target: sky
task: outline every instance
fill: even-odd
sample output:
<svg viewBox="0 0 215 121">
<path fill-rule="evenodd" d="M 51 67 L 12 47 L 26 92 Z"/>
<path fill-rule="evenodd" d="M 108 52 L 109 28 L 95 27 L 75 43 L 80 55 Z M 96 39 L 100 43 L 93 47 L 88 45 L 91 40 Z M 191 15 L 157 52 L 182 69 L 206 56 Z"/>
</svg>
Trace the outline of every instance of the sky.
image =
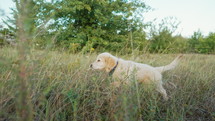
<svg viewBox="0 0 215 121">
<path fill-rule="evenodd" d="M 215 32 L 215 0 L 145 0 L 147 5 L 151 6 L 154 10 L 150 12 L 149 12 L 145 15 L 145 19 L 146 21 L 150 21 L 156 18 L 160 20 L 166 17 L 176 17 L 177 19 L 180 23 L 177 30 L 178 33 L 181 33 L 181 35 L 189 37 L 190 36 L 196 31 L 200 30 L 203 34 L 204 35 L 208 35 L 209 32 Z"/>
<path fill-rule="evenodd" d="M 178 19 L 176 20 L 180 22 L 180 23 L 177 30 L 177 33 L 181 34 L 182 36 L 189 37 L 193 34 L 193 32 L 200 30 L 205 36 L 210 32 L 215 32 L 215 0 L 144 0 L 146 4 L 153 8 L 153 9 L 154 10 L 144 14 L 144 18 L 145 22 L 154 20 L 156 17 L 157 21 L 158 21 L 163 19 L 167 17 L 173 17 Z M 15 6 L 15 4 L 11 1 L 13 0 L 0 0 L 0 9 L 4 10 L 6 16 L 9 16 L 11 12 L 10 8 Z M 0 19 L 5 18 L 5 17 L 0 16 Z M 0 23 L 2 23 L 1 19 Z"/>
<path fill-rule="evenodd" d="M 4 11 L 4 15 L 2 17 L 1 13 L 2 15 L 1 11 L 0 10 L 0 26 L 1 24 L 2 26 L 3 21 L 2 23 L 2 19 L 5 19 L 7 15 L 8 16 L 11 16 L 11 14 L 9 13 L 13 12 L 9 9 L 12 8 L 16 7 L 15 6 L 14 2 L 11 0 L 0 0 L 0 9 L 1 10 L 2 10 Z"/>
</svg>

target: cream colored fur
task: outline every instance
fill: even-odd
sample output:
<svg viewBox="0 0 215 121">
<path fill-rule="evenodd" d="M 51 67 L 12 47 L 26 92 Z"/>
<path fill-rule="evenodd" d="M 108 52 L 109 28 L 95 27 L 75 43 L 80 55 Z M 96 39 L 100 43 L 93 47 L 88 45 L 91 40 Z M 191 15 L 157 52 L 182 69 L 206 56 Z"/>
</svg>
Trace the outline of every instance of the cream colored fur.
<svg viewBox="0 0 215 121">
<path fill-rule="evenodd" d="M 162 72 L 173 69 L 177 66 L 179 61 L 182 56 L 183 55 L 180 55 L 172 62 L 168 65 L 160 67 L 153 67 L 149 65 L 145 64 L 138 63 L 131 61 L 121 59 L 114 56 L 109 53 L 103 53 L 98 55 L 96 61 L 91 64 L 91 66 L 93 69 L 100 70 L 104 70 L 109 73 L 116 65 L 116 69 L 114 71 L 112 75 L 114 78 L 114 79 L 123 81 L 127 83 L 130 83 L 132 80 L 136 80 L 143 83 L 148 84 L 155 84 L 156 90 L 161 93 L 164 99 L 168 101 L 168 97 L 166 91 L 163 87 L 162 80 Z M 118 82 L 117 82 L 112 83 L 119 86 L 121 84 Z M 117 66 L 117 62 L 118 60 L 118 64 Z"/>
</svg>

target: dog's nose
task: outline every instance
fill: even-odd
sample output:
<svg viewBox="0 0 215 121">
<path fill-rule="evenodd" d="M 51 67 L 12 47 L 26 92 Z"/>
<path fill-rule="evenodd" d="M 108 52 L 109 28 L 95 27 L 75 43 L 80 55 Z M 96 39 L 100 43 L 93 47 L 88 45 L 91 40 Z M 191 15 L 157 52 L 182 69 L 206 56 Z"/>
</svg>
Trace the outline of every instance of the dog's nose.
<svg viewBox="0 0 215 121">
<path fill-rule="evenodd" d="M 90 64 L 90 68 L 92 68 L 92 64 Z"/>
</svg>

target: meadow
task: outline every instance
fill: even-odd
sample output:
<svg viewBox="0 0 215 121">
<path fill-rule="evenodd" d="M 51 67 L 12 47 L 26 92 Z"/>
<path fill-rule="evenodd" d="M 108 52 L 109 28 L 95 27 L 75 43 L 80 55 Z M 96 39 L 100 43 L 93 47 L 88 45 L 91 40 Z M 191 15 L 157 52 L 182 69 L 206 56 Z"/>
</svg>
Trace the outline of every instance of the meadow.
<svg viewBox="0 0 215 121">
<path fill-rule="evenodd" d="M 170 98 L 168 101 L 164 101 L 159 93 L 152 91 L 145 90 L 143 85 L 138 83 L 130 85 L 123 85 L 118 88 L 114 88 L 109 84 L 114 80 L 109 75 L 104 72 L 100 72 L 89 69 L 89 64 L 93 62 L 96 57 L 97 53 L 80 54 L 73 54 L 66 52 L 39 50 L 31 50 L 28 55 L 25 63 L 28 68 L 26 73 L 29 98 L 31 108 L 27 110 L 33 114 L 33 120 L 38 121 L 118 121 L 135 121 L 139 120 L 150 121 L 154 120 L 165 121 L 210 121 L 215 120 L 215 55 L 189 54 L 185 54 L 182 60 L 176 69 L 164 73 L 163 77 L 164 85 Z M 17 120 L 17 113 L 19 90 L 17 80 L 17 70 L 20 63 L 18 59 L 16 50 L 8 47 L 0 48 L 0 120 L 5 121 L 13 121 Z M 114 53 L 112 54 L 125 59 L 156 66 L 168 65 L 178 54 L 149 54 L 145 53 L 131 54 L 122 54 Z M 171 86 L 170 82 L 175 84 L 177 88 Z"/>
</svg>

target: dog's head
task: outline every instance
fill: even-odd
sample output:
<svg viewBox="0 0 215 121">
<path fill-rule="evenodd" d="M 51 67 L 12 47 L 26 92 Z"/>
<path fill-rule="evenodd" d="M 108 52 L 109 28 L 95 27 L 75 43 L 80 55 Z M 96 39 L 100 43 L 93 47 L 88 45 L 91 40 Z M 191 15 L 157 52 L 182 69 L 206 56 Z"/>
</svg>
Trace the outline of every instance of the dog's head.
<svg viewBox="0 0 215 121">
<path fill-rule="evenodd" d="M 113 69 L 117 62 L 117 58 L 112 55 L 109 53 L 102 53 L 98 55 L 96 60 L 90 65 L 90 67 L 96 70 L 105 70 L 106 72 L 110 72 L 111 70 L 112 69 Z"/>
</svg>

